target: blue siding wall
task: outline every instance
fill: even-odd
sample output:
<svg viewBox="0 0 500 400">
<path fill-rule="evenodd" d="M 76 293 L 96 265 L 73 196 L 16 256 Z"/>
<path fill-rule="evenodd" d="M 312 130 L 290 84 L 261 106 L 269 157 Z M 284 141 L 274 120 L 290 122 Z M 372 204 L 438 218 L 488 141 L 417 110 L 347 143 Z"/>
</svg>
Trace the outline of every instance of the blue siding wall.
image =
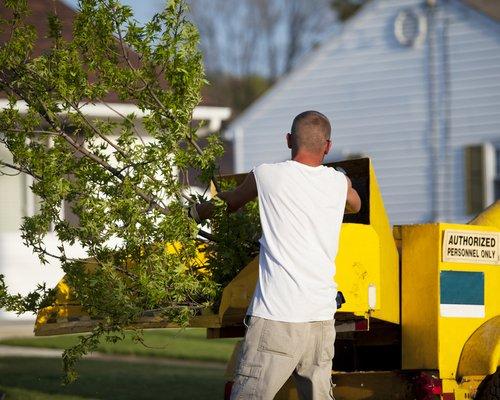
<svg viewBox="0 0 500 400">
<path fill-rule="evenodd" d="M 450 131 L 453 157 L 449 169 L 454 172 L 452 182 L 444 187 L 445 198 L 450 200 L 451 216 L 455 219 L 464 219 L 465 201 L 463 162 L 463 150 L 466 145 L 489 141 L 493 142 L 500 141 L 500 24 L 464 6 L 457 5 L 450 19 L 449 26 L 450 81 L 450 112 L 451 116 Z"/>
<path fill-rule="evenodd" d="M 261 163 L 281 161 L 290 157 L 283 138 L 294 116 L 307 109 L 318 109 L 332 120 L 334 148 L 330 158 L 341 159 L 353 153 L 362 153 L 372 158 L 390 218 L 392 223 L 426 222 L 435 219 L 466 220 L 464 198 L 463 145 L 500 138 L 500 25 L 456 1 L 441 1 L 435 12 L 435 27 L 432 39 L 435 47 L 433 68 L 429 68 L 429 46 L 427 42 L 415 47 L 403 47 L 395 40 L 393 32 L 394 20 L 401 9 L 410 8 L 426 13 L 424 2 L 413 0 L 373 0 L 344 28 L 343 33 L 333 38 L 303 60 L 302 65 L 282 80 L 231 125 L 227 133 L 235 139 L 235 156 L 237 172 L 244 172 Z M 433 139 L 431 114 L 429 108 L 430 92 L 429 79 L 431 75 L 434 82 L 435 139 Z M 433 140 L 439 140 L 438 159 L 431 154 Z"/>
</svg>

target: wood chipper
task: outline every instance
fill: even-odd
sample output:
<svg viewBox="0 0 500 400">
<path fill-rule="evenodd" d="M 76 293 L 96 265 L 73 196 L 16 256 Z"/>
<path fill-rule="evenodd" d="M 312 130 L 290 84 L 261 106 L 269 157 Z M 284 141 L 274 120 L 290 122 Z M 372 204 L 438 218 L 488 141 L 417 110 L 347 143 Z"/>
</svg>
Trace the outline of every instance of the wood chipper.
<svg viewBox="0 0 500 400">
<path fill-rule="evenodd" d="M 344 300 L 335 316 L 337 335 L 332 371 L 336 400 L 379 399 L 460 400 L 465 399 L 492 400 L 500 397 L 500 201 L 469 224 L 436 223 L 391 227 L 384 206 L 373 168 L 368 158 L 334 163 L 327 166 L 344 168 L 362 199 L 362 210 L 357 214 L 344 216 L 336 265 L 337 271 L 335 279 Z M 243 322 L 258 276 L 258 258 L 252 261 L 225 287 L 217 314 L 199 315 L 190 321 L 190 326 L 205 327 L 209 338 L 243 337 L 245 331 Z M 94 323 L 77 304 L 72 304 L 70 289 L 61 281 L 57 303 L 39 312 L 35 329 L 36 336 L 89 331 Z M 154 314 L 144 316 L 140 323 L 143 328 L 170 327 Z M 290 379 L 275 399 L 298 399 L 296 391 Z M 237 345 L 227 369 L 226 396 L 229 392 L 238 350 Z"/>
</svg>

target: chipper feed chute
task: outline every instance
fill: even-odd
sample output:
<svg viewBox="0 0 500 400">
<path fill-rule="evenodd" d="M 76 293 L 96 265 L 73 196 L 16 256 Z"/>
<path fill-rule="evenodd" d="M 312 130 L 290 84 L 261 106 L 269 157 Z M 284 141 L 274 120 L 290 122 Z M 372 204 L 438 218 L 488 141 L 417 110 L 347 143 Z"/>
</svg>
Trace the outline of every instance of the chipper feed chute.
<svg viewBox="0 0 500 400">
<path fill-rule="evenodd" d="M 372 164 L 368 158 L 326 164 L 330 167 L 339 167 L 345 170 L 362 200 L 362 209 L 358 214 L 345 216 L 341 231 L 338 255 L 336 261 L 336 279 L 338 290 L 344 294 L 345 302 L 336 314 L 338 332 L 343 330 L 368 329 L 368 317 L 394 324 L 399 324 L 399 268 L 398 253 L 384 206 Z M 237 325 L 241 327 L 245 312 L 253 293 L 258 275 L 258 258 L 256 258 L 225 288 L 219 310 L 219 317 L 222 328 L 209 330 L 210 337 L 223 337 L 232 336 Z"/>
</svg>

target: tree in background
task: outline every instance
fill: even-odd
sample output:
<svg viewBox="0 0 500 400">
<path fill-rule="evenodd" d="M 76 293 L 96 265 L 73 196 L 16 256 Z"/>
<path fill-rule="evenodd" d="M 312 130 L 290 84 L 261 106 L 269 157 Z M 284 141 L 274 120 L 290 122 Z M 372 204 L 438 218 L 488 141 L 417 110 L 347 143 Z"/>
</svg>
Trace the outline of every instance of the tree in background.
<svg viewBox="0 0 500 400">
<path fill-rule="evenodd" d="M 332 26 L 335 21 L 335 15 L 326 0 L 190 0 L 193 18 L 200 30 L 202 51 L 205 56 L 206 68 L 208 72 L 228 73 L 237 76 L 262 75 L 272 80 L 290 71 L 298 59 L 319 42 L 325 35 L 332 31 Z"/>
<path fill-rule="evenodd" d="M 211 102 L 217 105 L 231 106 L 232 116 L 233 118 L 245 110 L 251 103 L 262 95 L 273 83 L 273 81 L 261 75 L 254 74 L 245 76 L 237 76 L 229 74 L 207 73 L 208 84 L 203 88 L 202 93 L 206 101 Z"/>
<path fill-rule="evenodd" d="M 216 217 L 211 220 L 212 234 L 204 233 L 188 215 L 187 206 L 197 199 L 188 194 L 187 169 L 196 169 L 206 185 L 212 184 L 219 190 L 215 163 L 223 152 L 218 137 L 210 136 L 204 149 L 200 147 L 192 119 L 193 108 L 200 102 L 200 91 L 205 81 L 201 54 L 198 49 L 198 31 L 188 19 L 184 0 L 172 0 L 144 26 L 134 20 L 131 9 L 114 0 L 81 0 L 72 29 L 72 40 L 64 40 L 61 23 L 55 14 L 48 19 L 51 49 L 37 58 L 33 55 L 38 33 L 24 21 L 30 11 L 23 0 L 6 0 L 4 5 L 12 11 L 12 18 L 0 21 L 0 28 L 10 31 L 9 40 L 0 47 L 0 90 L 8 96 L 10 106 L 0 111 L 0 142 L 11 152 L 12 160 L 0 160 L 1 174 L 22 173 L 33 177 L 32 191 L 40 200 L 39 212 L 24 219 L 21 229 L 24 243 L 33 249 L 43 264 L 54 258 L 60 262 L 76 300 L 98 322 L 89 336 L 82 337 L 78 345 L 65 351 L 63 356 L 68 382 L 75 378 L 74 363 L 84 354 L 95 349 L 101 336 L 112 342 L 122 339 L 124 329 L 134 324 L 146 310 L 154 310 L 168 321 L 184 326 L 191 316 L 216 305 L 222 288 L 257 251 L 255 243 L 258 213 L 255 204 L 247 207 L 249 214 L 226 215 L 224 202 L 218 201 Z M 27 296 L 9 294 L 0 274 L 0 307 L 19 312 L 35 311 L 54 302 L 54 292 L 42 286 Z M 151 140 L 146 140 L 137 128 L 137 115 L 121 115 L 104 101 L 110 94 L 135 105 L 146 114 L 141 123 Z M 85 105 L 103 103 L 116 114 L 114 119 L 100 120 L 85 115 Z M 68 257 L 67 249 L 75 243 L 84 248 L 90 258 L 82 261 Z M 52 252 L 45 247 L 45 238 L 53 230 L 59 242 L 58 251 Z M 62 204 L 69 204 L 78 221 L 76 225 L 61 217 Z M 196 259 L 200 247 L 205 248 L 208 260 L 202 269 Z M 19 101 L 25 101 L 28 111 L 20 111 Z M 136 339 L 141 341 L 141 331 L 136 331 Z M 213 242 L 201 241 L 200 234 Z"/>
<path fill-rule="evenodd" d="M 233 116 L 242 111 L 276 81 L 281 76 L 290 72 L 298 61 L 333 32 L 338 21 L 345 21 L 357 12 L 368 0 L 190 0 L 192 16 L 194 21 L 200 29 L 202 50 L 210 83 L 204 90 L 204 94 L 212 101 L 229 106 L 233 109 Z"/>
</svg>

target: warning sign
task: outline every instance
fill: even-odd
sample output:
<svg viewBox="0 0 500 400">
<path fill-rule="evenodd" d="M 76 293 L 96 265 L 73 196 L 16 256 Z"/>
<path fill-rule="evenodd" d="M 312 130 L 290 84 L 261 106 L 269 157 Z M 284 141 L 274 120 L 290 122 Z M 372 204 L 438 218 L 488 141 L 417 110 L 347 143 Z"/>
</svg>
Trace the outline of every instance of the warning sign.
<svg viewBox="0 0 500 400">
<path fill-rule="evenodd" d="M 481 264 L 500 264 L 500 257 L 499 253 L 500 247 L 500 232 L 470 231 L 444 230 L 442 258 L 444 262 L 474 263 Z"/>
</svg>

